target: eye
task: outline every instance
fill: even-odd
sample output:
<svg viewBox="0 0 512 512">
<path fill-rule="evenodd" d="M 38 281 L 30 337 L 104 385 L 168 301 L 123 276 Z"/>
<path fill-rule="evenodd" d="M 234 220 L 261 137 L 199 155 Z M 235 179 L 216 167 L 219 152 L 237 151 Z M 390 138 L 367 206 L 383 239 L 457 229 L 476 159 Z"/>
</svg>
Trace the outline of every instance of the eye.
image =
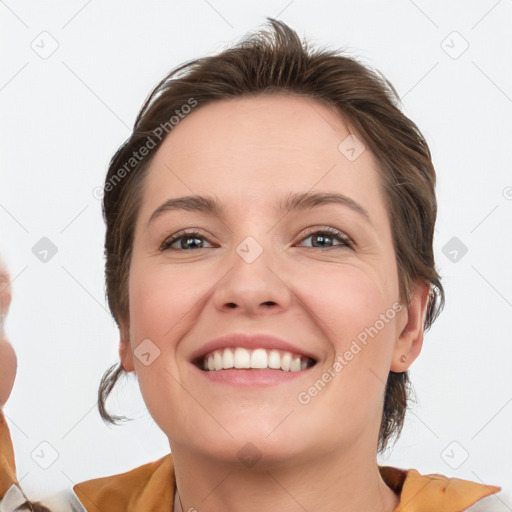
<svg viewBox="0 0 512 512">
<path fill-rule="evenodd" d="M 349 237 L 342 232 L 334 228 L 328 227 L 324 227 L 322 228 L 312 228 L 307 232 L 305 238 L 302 240 L 312 239 L 312 244 L 305 247 L 317 248 L 315 247 L 330 249 L 328 248 L 343 247 L 352 248 L 352 243 Z M 333 244 L 333 239 L 341 243 L 335 245 Z"/>
<path fill-rule="evenodd" d="M 169 249 L 174 250 L 178 250 L 199 249 L 204 248 L 201 241 L 206 241 L 206 238 L 196 231 L 182 231 L 175 234 L 170 238 L 163 242 L 160 248 L 161 252 Z M 172 247 L 175 243 L 181 241 L 178 247 Z"/>
<path fill-rule="evenodd" d="M 305 247 L 328 249 L 338 247 L 343 247 L 352 248 L 352 243 L 349 237 L 342 232 L 334 228 L 327 227 L 320 228 L 312 228 L 308 230 L 303 240 L 312 239 L 312 244 Z M 160 251 L 171 250 L 192 250 L 205 248 L 203 242 L 209 243 L 206 238 L 196 231 L 180 231 L 162 243 Z M 179 241 L 178 247 L 172 247 Z M 340 242 L 334 245 L 333 241 Z"/>
</svg>

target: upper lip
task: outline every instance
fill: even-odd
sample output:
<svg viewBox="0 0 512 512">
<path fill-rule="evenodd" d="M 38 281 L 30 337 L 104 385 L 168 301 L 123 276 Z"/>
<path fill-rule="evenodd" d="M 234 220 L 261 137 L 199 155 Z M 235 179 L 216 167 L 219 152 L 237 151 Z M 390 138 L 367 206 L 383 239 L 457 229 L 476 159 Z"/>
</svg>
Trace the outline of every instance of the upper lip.
<svg viewBox="0 0 512 512">
<path fill-rule="evenodd" d="M 303 356 L 311 358 L 316 362 L 318 358 L 311 352 L 303 348 L 297 346 L 289 342 L 269 334 L 257 333 L 252 334 L 242 333 L 234 333 L 222 336 L 207 342 L 192 353 L 190 357 L 191 361 L 197 363 L 209 353 L 217 349 L 229 347 L 242 347 L 248 349 L 264 348 L 269 350 L 273 349 L 291 352 Z"/>
</svg>

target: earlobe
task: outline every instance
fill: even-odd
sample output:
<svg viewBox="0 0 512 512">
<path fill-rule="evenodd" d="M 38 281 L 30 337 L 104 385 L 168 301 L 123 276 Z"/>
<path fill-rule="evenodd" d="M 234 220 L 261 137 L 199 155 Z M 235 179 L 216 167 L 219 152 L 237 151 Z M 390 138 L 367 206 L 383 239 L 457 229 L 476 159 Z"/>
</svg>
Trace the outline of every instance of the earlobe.
<svg viewBox="0 0 512 512">
<path fill-rule="evenodd" d="M 123 326 L 120 330 L 119 354 L 121 365 L 125 371 L 129 372 L 134 371 L 133 354 L 130 342 L 129 335 L 129 329 Z"/>
<path fill-rule="evenodd" d="M 407 370 L 418 356 L 422 348 L 424 332 L 424 321 L 428 304 L 428 300 L 430 291 L 430 282 L 422 282 L 416 283 L 411 292 L 409 305 L 405 313 L 406 321 L 405 325 L 395 343 L 390 370 L 399 373 Z"/>
</svg>

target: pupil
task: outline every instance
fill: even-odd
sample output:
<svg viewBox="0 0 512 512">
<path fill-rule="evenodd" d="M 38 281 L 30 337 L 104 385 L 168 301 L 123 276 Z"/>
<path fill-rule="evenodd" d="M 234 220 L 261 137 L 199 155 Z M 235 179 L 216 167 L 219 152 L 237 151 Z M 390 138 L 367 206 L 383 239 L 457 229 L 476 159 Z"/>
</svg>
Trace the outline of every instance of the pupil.
<svg viewBox="0 0 512 512">
<path fill-rule="evenodd" d="M 198 242 L 200 246 L 200 242 L 202 242 L 196 237 L 189 237 L 185 239 L 186 241 L 185 246 L 188 247 L 194 247 L 194 242 Z M 193 241 L 192 243 L 189 241 Z"/>
<path fill-rule="evenodd" d="M 316 239 L 317 241 L 320 240 L 320 242 L 325 242 L 326 240 L 329 241 L 330 237 L 331 236 L 325 235 L 316 235 L 316 237 L 314 237 L 314 241 Z M 315 246 L 315 243 L 312 244 Z"/>
</svg>

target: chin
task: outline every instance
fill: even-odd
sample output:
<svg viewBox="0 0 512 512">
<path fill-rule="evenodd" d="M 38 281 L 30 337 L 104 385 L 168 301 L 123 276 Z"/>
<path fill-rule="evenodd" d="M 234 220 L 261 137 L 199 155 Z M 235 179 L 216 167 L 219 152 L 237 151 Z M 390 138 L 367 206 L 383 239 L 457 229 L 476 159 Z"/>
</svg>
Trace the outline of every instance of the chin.
<svg viewBox="0 0 512 512">
<path fill-rule="evenodd" d="M 271 442 L 269 439 L 264 440 L 252 439 L 248 437 L 245 439 L 234 439 L 226 440 L 222 443 L 216 438 L 217 445 L 212 449 L 214 445 L 210 444 L 207 446 L 195 447 L 196 450 L 203 453 L 206 458 L 210 458 L 216 463 L 221 461 L 227 464 L 235 464 L 242 469 L 244 466 L 252 471 L 257 470 L 262 470 L 283 469 L 297 465 L 297 457 L 304 455 L 297 449 L 306 444 L 297 444 L 290 446 L 282 442 L 282 438 L 277 438 Z"/>
</svg>

